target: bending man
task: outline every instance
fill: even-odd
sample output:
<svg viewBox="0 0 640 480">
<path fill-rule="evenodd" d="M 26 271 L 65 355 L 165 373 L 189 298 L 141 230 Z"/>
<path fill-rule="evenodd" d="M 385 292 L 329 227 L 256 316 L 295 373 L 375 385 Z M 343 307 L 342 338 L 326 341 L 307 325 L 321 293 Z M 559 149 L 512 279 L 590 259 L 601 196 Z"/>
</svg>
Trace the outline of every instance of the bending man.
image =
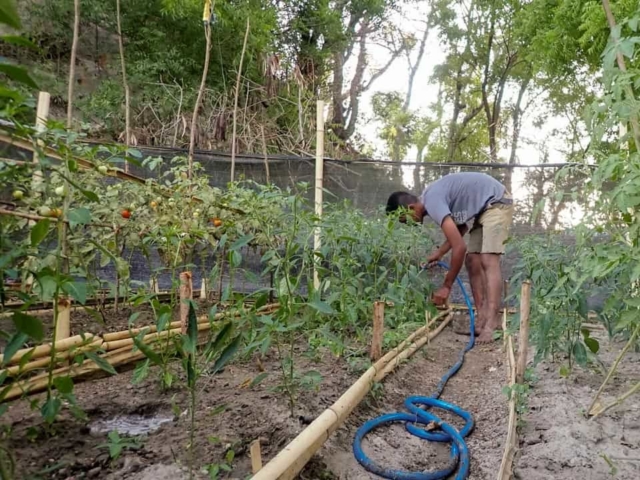
<svg viewBox="0 0 640 480">
<path fill-rule="evenodd" d="M 436 262 L 451 250 L 452 254 L 450 265 L 443 284 L 433 295 L 433 302 L 440 306 L 447 303 L 452 286 L 462 267 L 466 263 L 478 317 L 475 326 L 478 343 L 490 343 L 493 339 L 493 332 L 500 328 L 499 308 L 501 303 L 502 277 L 500 261 L 512 221 L 514 207 L 512 197 L 502 184 L 487 174 L 472 172 L 448 174 L 427 186 L 419 198 L 407 192 L 395 192 L 388 199 L 386 210 L 388 214 L 399 209 L 409 209 L 414 221 L 421 223 L 427 215 L 440 226 L 446 238 L 445 242 L 428 257 L 428 263 Z M 467 247 L 462 237 L 468 232 L 467 223 L 473 220 Z M 401 220 L 404 224 L 406 219 L 401 216 Z"/>
</svg>

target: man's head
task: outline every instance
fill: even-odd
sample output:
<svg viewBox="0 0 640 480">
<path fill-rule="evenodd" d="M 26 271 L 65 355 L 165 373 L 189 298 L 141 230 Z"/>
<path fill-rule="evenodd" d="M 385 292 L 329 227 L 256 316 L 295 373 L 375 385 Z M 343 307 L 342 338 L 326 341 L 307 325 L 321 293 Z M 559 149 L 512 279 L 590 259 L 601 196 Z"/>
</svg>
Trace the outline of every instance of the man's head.
<svg viewBox="0 0 640 480">
<path fill-rule="evenodd" d="M 386 207 L 386 213 L 390 214 L 399 210 L 409 210 L 414 221 L 418 223 L 422 223 L 423 218 L 425 215 L 425 208 L 416 196 L 407 192 L 398 191 L 391 194 L 388 199 Z M 401 223 L 406 223 L 406 219 L 403 214 L 400 218 Z"/>
</svg>

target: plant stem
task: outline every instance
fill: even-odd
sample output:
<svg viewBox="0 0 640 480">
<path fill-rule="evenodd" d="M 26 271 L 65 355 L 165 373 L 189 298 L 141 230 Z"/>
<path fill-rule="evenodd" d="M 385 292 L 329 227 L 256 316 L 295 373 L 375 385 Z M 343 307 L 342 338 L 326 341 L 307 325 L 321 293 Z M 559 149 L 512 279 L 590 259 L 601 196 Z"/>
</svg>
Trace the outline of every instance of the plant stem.
<svg viewBox="0 0 640 480">
<path fill-rule="evenodd" d="M 237 77 L 235 93 L 233 116 L 232 150 L 231 159 L 231 168 L 230 181 L 233 182 L 235 175 L 235 166 L 236 144 L 237 120 L 238 96 L 239 98 L 240 83 L 242 76 L 243 64 L 250 27 L 249 17 L 247 17 L 247 22 L 244 40 Z"/>
<path fill-rule="evenodd" d="M 634 343 L 640 333 L 640 323 L 635 329 L 627 343 L 618 355 L 612 366 L 611 366 L 605 379 L 596 394 L 592 402 L 587 411 L 587 415 L 591 415 L 591 413 L 600 396 L 604 390 L 605 387 L 616 371 L 622 359 Z"/>
<path fill-rule="evenodd" d="M 605 407 L 602 408 L 594 414 L 592 418 L 595 418 L 615 407 L 621 404 L 628 398 L 640 390 L 640 381 L 638 383 L 614 401 Z"/>
<path fill-rule="evenodd" d="M 190 422 L 190 440 L 189 463 L 189 472 L 190 480 L 193 480 L 194 463 L 195 437 L 195 418 L 196 396 L 196 388 L 195 384 L 190 387 L 191 391 Z"/>
</svg>

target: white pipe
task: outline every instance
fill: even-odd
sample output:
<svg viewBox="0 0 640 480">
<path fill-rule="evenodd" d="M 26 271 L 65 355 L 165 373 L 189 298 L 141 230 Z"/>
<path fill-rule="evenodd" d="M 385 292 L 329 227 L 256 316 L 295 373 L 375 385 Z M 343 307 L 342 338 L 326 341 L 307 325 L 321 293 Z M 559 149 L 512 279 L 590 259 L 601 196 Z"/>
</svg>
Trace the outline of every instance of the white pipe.
<svg viewBox="0 0 640 480">
<path fill-rule="evenodd" d="M 317 119 L 316 126 L 317 134 L 316 157 L 315 184 L 315 213 L 319 220 L 322 216 L 323 194 L 323 170 L 324 148 L 324 101 L 318 99 L 317 104 Z M 314 238 L 314 251 L 319 252 L 321 245 L 321 230 L 318 224 L 315 229 Z M 319 257 L 315 255 L 314 274 L 314 287 L 317 291 L 320 287 L 320 281 L 317 268 L 317 264 Z"/>
</svg>

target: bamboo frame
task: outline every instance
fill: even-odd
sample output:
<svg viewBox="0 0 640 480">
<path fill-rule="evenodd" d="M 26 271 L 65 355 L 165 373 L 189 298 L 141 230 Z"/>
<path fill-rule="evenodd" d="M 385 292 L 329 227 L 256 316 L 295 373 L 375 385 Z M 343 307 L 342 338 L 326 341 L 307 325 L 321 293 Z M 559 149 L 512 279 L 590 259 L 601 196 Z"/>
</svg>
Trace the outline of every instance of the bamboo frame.
<svg viewBox="0 0 640 480">
<path fill-rule="evenodd" d="M 55 342 L 55 348 L 56 352 L 60 352 L 89 343 L 100 337 L 87 333 L 71 337 Z M 8 363 L 10 365 L 19 363 L 25 355 L 32 351 L 34 351 L 29 360 L 32 360 L 49 355 L 51 351 L 52 343 L 37 346 L 25 348 L 18 350 Z"/>
<path fill-rule="evenodd" d="M 386 354 L 363 374 L 336 402 L 322 413 L 305 429 L 256 474 L 252 478 L 256 480 L 291 480 L 298 474 L 313 455 L 325 442 L 336 429 L 344 422 L 347 417 L 366 395 L 375 381 L 380 381 L 398 365 L 400 361 L 405 359 L 419 348 L 418 344 L 424 344 L 428 340 L 419 337 L 426 335 L 432 339 L 440 333 L 452 318 L 449 311 L 440 314 L 438 318 L 445 317 L 441 325 L 433 332 L 429 334 L 427 326 L 422 327 L 411 335 L 397 347 Z M 401 360 L 393 361 L 403 353 Z M 421 338 L 418 342 L 410 343 L 417 338 Z"/>
<path fill-rule="evenodd" d="M 508 480 L 513 477 L 512 466 L 517 447 L 517 425 L 516 396 L 512 393 L 509 402 L 509 416 L 507 432 L 507 437 L 505 443 L 505 448 L 497 478 L 497 480 Z M 506 349 L 507 361 L 509 376 L 509 385 L 511 389 L 516 383 L 516 360 L 513 345 L 513 341 L 511 336 L 507 330 L 507 311 L 505 310 L 503 314 L 503 321 L 504 343 Z"/>
</svg>

